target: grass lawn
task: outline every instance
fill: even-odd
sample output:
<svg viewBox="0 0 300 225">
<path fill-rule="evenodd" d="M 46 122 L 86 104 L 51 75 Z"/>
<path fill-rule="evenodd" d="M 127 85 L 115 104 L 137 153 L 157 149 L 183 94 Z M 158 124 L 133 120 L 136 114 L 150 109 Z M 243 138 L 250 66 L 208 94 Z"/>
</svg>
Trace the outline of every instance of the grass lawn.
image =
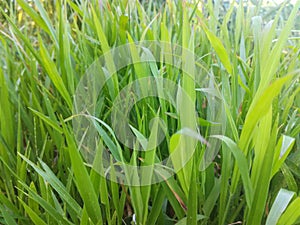
<svg viewBox="0 0 300 225">
<path fill-rule="evenodd" d="M 203 224 L 285 225 L 300 224 L 300 5 L 300 0 L 268 5 L 259 0 L 254 1 L 122 0 L 1 0 L 0 8 L 0 224 L 18 225 L 59 225 L 172 224 Z"/>
</svg>

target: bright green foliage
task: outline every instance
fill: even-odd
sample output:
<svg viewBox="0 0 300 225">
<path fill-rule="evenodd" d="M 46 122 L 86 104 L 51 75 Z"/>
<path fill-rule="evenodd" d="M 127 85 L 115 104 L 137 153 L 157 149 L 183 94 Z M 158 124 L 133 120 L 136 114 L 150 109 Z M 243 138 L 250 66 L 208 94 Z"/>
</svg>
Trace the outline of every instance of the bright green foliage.
<svg viewBox="0 0 300 225">
<path fill-rule="evenodd" d="M 285 225 L 300 224 L 300 84 L 300 38 L 299 1 L 293 6 L 287 1 L 283 4 L 272 7 L 264 6 L 261 1 L 234 1 L 227 5 L 222 1 L 193 1 L 83 0 L 29 1 L 23 0 L 9 1 L 0 1 L 0 224 L 14 225 L 73 224 L 87 225 L 110 224 L 208 224 Z M 111 115 L 114 101 L 124 88 L 136 80 L 143 86 L 141 80 L 148 76 L 169 79 L 178 85 L 189 98 L 189 102 L 180 102 L 180 111 L 176 111 L 172 104 L 160 98 L 145 98 L 138 101 L 130 111 L 130 127 L 137 139 L 132 150 L 119 142 L 113 129 Z M 99 118 L 89 117 L 101 139 L 94 141 L 97 152 L 92 162 L 86 162 L 84 157 L 78 149 L 85 147 L 83 143 L 77 143 L 71 120 L 81 115 L 74 115 L 76 88 L 89 67 L 102 55 L 109 66 L 106 72 L 112 74 L 96 100 L 95 113 Z M 181 60 L 178 69 L 168 65 L 176 60 L 170 53 L 160 57 L 159 62 L 136 63 L 116 71 L 116 66 L 111 50 L 115 47 L 144 40 L 162 41 L 165 53 L 174 51 L 167 42 L 187 49 L 176 56 Z M 136 169 L 124 178 L 149 183 L 158 176 L 162 182 L 144 186 L 128 186 L 120 182 L 116 183 L 117 178 L 116 163 L 113 158 L 133 166 L 150 166 L 139 175 Z M 209 130 L 221 125 L 213 122 L 210 109 L 207 105 L 210 99 L 219 99 L 224 108 L 223 129 L 218 135 L 210 136 Z M 170 160 L 177 174 L 167 179 L 164 173 L 156 174 L 153 164 L 166 158 L 171 154 Z M 109 163 L 111 180 L 105 178 L 102 153 L 109 149 L 111 156 Z M 159 117 L 167 125 L 163 132 L 166 138 L 158 145 L 157 135 L 161 127 L 160 121 L 149 122 L 155 117 Z M 186 162 L 184 153 L 177 154 L 181 145 L 190 148 L 196 146 L 191 159 Z M 130 45 L 128 56 L 134 61 L 141 61 L 138 46 Z M 148 151 L 138 152 L 136 146 L 154 147 Z M 209 87 L 198 85 L 209 76 Z M 153 57 L 149 54 L 143 57 Z"/>
</svg>

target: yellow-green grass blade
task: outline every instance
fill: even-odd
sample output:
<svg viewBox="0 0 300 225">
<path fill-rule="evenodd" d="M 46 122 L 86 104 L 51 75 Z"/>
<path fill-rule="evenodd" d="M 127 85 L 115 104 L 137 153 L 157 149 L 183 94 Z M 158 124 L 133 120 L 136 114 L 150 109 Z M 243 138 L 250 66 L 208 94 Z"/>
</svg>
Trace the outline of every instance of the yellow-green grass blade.
<svg viewBox="0 0 300 225">
<path fill-rule="evenodd" d="M 267 39 L 264 44 L 268 47 L 264 47 L 261 51 L 262 57 L 260 59 L 266 63 L 260 64 L 261 68 L 260 69 L 261 77 L 258 89 L 253 100 L 254 103 L 256 103 L 265 89 L 266 89 L 274 77 L 275 74 L 278 69 L 280 58 L 282 54 L 283 49 L 289 36 L 297 15 L 298 10 L 300 6 L 300 1 L 297 1 L 290 15 L 275 44 L 272 50 L 268 50 L 273 43 L 272 36 L 272 31 L 269 35 L 267 32 Z M 275 25 L 274 23 L 271 29 L 275 30 Z M 251 105 L 249 110 L 252 110 L 253 105 Z M 275 23 L 278 22 L 275 19 Z M 273 57 L 268 57 L 271 55 Z M 279 14 L 276 15 L 279 17 Z"/>
<path fill-rule="evenodd" d="M 249 149 L 249 144 L 253 136 L 253 133 L 257 124 L 261 119 L 264 116 L 268 113 L 272 105 L 272 103 L 274 99 L 280 92 L 284 84 L 291 79 L 291 76 L 285 76 L 287 77 L 280 78 L 273 82 L 266 90 L 252 108 L 252 110 L 248 112 L 245 121 L 240 138 L 239 143 L 239 147 L 247 156 Z M 237 171 L 237 166 L 235 166 L 234 171 L 231 189 L 232 194 L 236 189 L 239 178 L 239 175 Z"/>
<path fill-rule="evenodd" d="M 202 23 L 202 27 L 205 32 L 210 43 L 216 52 L 216 53 L 226 70 L 229 74 L 232 74 L 233 69 L 232 68 L 229 55 L 226 50 L 220 39 L 211 31 L 210 31 L 204 23 Z"/>
<path fill-rule="evenodd" d="M 106 69 L 107 67 L 109 74 L 111 75 L 113 82 L 113 86 L 112 84 L 108 83 L 108 85 L 110 84 L 110 88 L 109 90 L 112 98 L 114 98 L 119 91 L 119 87 L 118 80 L 115 67 L 114 61 L 111 54 L 109 45 L 101 24 L 94 9 L 92 7 L 91 11 L 92 10 L 93 19 L 95 26 L 97 32 L 98 38 L 101 44 L 102 52 L 104 55 L 105 60 L 106 64 Z"/>
<path fill-rule="evenodd" d="M 272 177 L 278 172 L 285 160 L 287 158 L 291 151 L 295 143 L 295 138 L 290 137 L 285 135 L 282 135 L 279 140 L 276 147 L 274 157 L 274 162 L 272 168 Z"/>
<path fill-rule="evenodd" d="M 263 166 L 266 166 L 263 164 L 268 146 L 269 140 L 272 127 L 272 108 L 270 108 L 268 113 L 261 119 L 261 121 L 256 129 L 255 133 L 254 142 L 254 152 L 255 156 L 252 163 L 251 180 L 252 184 L 254 188 L 256 187 L 257 183 L 260 179 L 260 174 Z"/>
<path fill-rule="evenodd" d="M 278 193 L 274 202 L 272 206 L 266 221 L 266 225 L 270 225 L 277 224 L 278 221 L 280 217 L 286 209 L 287 208 L 289 203 L 292 199 L 295 193 L 287 190 L 285 189 L 280 189 L 279 193 Z"/>
<path fill-rule="evenodd" d="M 272 126 L 272 129 L 270 133 L 270 137 L 267 146 L 264 157 L 262 160 L 260 173 L 256 175 L 260 178 L 254 179 L 258 181 L 257 182 L 254 187 L 255 187 L 254 192 L 253 201 L 247 214 L 247 218 L 248 224 L 254 225 L 256 224 L 260 224 L 262 221 L 266 203 L 268 197 L 269 189 L 272 173 L 272 169 L 274 154 L 274 149 L 276 145 L 276 140 L 278 129 L 278 117 Z"/>
<path fill-rule="evenodd" d="M 62 96 L 66 102 L 70 110 L 72 107 L 72 101 L 69 93 L 66 88 L 60 75 L 55 64 L 51 58 L 44 44 L 40 38 L 40 51 L 42 63 L 42 65 L 49 76 L 54 85 Z"/>
<path fill-rule="evenodd" d="M 285 212 L 283 213 L 278 222 L 278 225 L 291 225 L 295 224 L 295 223 L 300 217 L 300 210 L 299 212 L 300 204 L 300 197 L 297 197 L 287 208 Z"/>
</svg>

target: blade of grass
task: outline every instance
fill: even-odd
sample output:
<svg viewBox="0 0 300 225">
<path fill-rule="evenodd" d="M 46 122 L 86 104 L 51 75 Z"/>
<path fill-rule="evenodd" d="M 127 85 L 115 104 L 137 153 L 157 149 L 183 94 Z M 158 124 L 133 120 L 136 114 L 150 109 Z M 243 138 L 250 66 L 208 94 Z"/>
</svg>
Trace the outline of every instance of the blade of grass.
<svg viewBox="0 0 300 225">
<path fill-rule="evenodd" d="M 4 219 L 7 224 L 8 225 L 17 225 L 16 221 L 13 218 L 9 212 L 5 207 L 6 206 L 0 205 L 0 210 L 2 215 Z"/>
<path fill-rule="evenodd" d="M 102 52 L 103 52 L 106 64 L 106 68 L 108 69 L 109 73 L 113 80 L 113 84 L 110 84 L 110 88 L 109 90 L 112 98 L 114 98 L 119 91 L 119 87 L 118 80 L 115 67 L 114 61 L 110 51 L 111 50 L 101 24 L 94 9 L 95 8 L 91 8 L 93 17 L 93 19 L 96 29 L 98 37 L 99 40 L 101 44 Z"/>
<path fill-rule="evenodd" d="M 39 225 L 46 225 L 46 224 L 43 219 L 39 217 L 35 211 L 31 209 L 31 207 L 29 206 L 24 202 L 20 199 L 19 200 L 23 206 L 26 212 L 34 224 Z"/>
<path fill-rule="evenodd" d="M 249 149 L 249 144 L 253 136 L 254 128 L 261 119 L 263 115 L 264 117 L 269 110 L 275 97 L 280 93 L 280 91 L 285 83 L 291 79 L 291 76 L 286 76 L 278 79 L 271 84 L 262 95 L 258 101 L 254 104 L 251 111 L 248 111 L 242 131 L 239 142 L 239 147 L 247 156 Z M 239 178 L 239 176 L 237 170 L 237 166 L 235 166 L 234 171 L 231 189 L 232 194 L 236 189 Z"/>
<path fill-rule="evenodd" d="M 272 168 L 274 155 L 274 149 L 276 145 L 276 139 L 278 130 L 278 117 L 274 123 L 270 135 L 269 142 L 268 142 L 264 157 L 262 160 L 260 173 L 258 175 L 257 182 L 254 187 L 255 187 L 252 205 L 251 206 L 247 215 L 248 224 L 254 225 L 257 224 L 261 224 L 264 211 L 265 211 L 265 207 L 268 195 L 272 172 Z M 271 118 L 265 118 L 265 120 L 269 120 Z"/>
<path fill-rule="evenodd" d="M 48 52 L 45 47 L 41 39 L 40 40 L 40 55 L 42 62 L 42 64 L 45 70 L 49 76 L 54 85 L 62 96 L 71 110 L 72 107 L 72 101 L 68 91 L 67 90 L 59 73 L 55 64 L 50 57 Z"/>
<path fill-rule="evenodd" d="M 41 28 L 49 34 L 51 34 L 51 33 L 47 25 L 41 16 L 37 13 L 35 11 L 26 1 L 22 0 L 17 0 L 17 2 L 22 9 L 26 12 L 37 25 L 37 27 L 39 27 Z"/>
<path fill-rule="evenodd" d="M 63 131 L 61 127 L 49 117 L 44 114 L 37 111 L 31 108 L 28 108 L 42 120 L 47 124 L 52 127 L 52 128 L 60 133 L 63 133 Z"/>
<path fill-rule="evenodd" d="M 197 224 L 197 208 L 198 210 L 197 203 L 198 196 L 197 190 L 196 173 L 195 164 L 193 164 L 190 183 L 188 199 L 187 208 L 187 224 Z"/>
<path fill-rule="evenodd" d="M 284 189 L 280 189 L 279 193 L 278 193 L 267 218 L 266 225 L 270 225 L 277 224 L 278 221 L 280 217 L 287 207 L 289 203 L 293 197 L 295 193 Z"/>
<path fill-rule="evenodd" d="M 299 212 L 300 204 L 300 199 L 298 196 L 288 207 L 284 213 L 283 213 L 278 222 L 278 225 L 284 225 L 293 224 L 299 219 L 300 215 L 300 210 Z"/>
<path fill-rule="evenodd" d="M 85 204 L 86 209 L 91 219 L 94 223 L 97 223 L 98 221 L 102 221 L 102 216 L 98 200 L 97 194 L 96 194 L 92 183 L 83 162 L 79 152 L 73 139 L 69 131 L 66 126 L 66 125 L 63 124 L 63 129 L 66 136 L 72 167 L 77 183 L 77 187 L 80 194 Z"/>
<path fill-rule="evenodd" d="M 26 195 L 30 198 L 31 198 L 39 204 L 48 214 L 53 219 L 59 223 L 63 224 L 64 225 L 68 225 L 73 224 L 65 218 L 64 218 L 62 214 L 61 214 L 52 206 L 50 202 L 40 196 L 28 187 L 25 183 L 21 182 L 20 182 L 24 188 L 28 191 L 28 195 L 27 193 L 23 193 Z"/>
<path fill-rule="evenodd" d="M 229 56 L 224 46 L 219 38 L 211 31 L 210 31 L 204 23 L 202 23 L 202 27 L 205 32 L 206 35 L 215 51 L 223 65 L 229 74 L 232 74 L 232 68 Z"/>
<path fill-rule="evenodd" d="M 234 156 L 238 165 L 241 175 L 243 182 L 243 187 L 245 191 L 246 198 L 247 204 L 250 207 L 252 205 L 253 197 L 253 189 L 249 175 L 249 168 L 248 163 L 246 158 L 241 151 L 236 143 L 229 138 L 224 136 L 216 135 L 212 136 L 215 137 L 223 141 L 228 147 L 228 148 Z"/>
</svg>

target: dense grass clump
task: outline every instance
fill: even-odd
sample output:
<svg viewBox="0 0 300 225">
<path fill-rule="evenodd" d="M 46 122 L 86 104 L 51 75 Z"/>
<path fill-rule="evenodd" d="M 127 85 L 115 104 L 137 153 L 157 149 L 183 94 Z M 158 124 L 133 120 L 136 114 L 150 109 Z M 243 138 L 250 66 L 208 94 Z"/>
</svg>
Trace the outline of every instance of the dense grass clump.
<svg viewBox="0 0 300 225">
<path fill-rule="evenodd" d="M 300 0 L 294 6 L 288 2 L 270 7 L 260 2 L 243 1 L 226 4 L 221 1 L 195 1 L 79 0 L 33 1 L 17 0 L 0 2 L 0 213 L 0 224 L 38 224 L 210 224 L 285 225 L 300 224 L 300 93 Z"/>
</svg>

